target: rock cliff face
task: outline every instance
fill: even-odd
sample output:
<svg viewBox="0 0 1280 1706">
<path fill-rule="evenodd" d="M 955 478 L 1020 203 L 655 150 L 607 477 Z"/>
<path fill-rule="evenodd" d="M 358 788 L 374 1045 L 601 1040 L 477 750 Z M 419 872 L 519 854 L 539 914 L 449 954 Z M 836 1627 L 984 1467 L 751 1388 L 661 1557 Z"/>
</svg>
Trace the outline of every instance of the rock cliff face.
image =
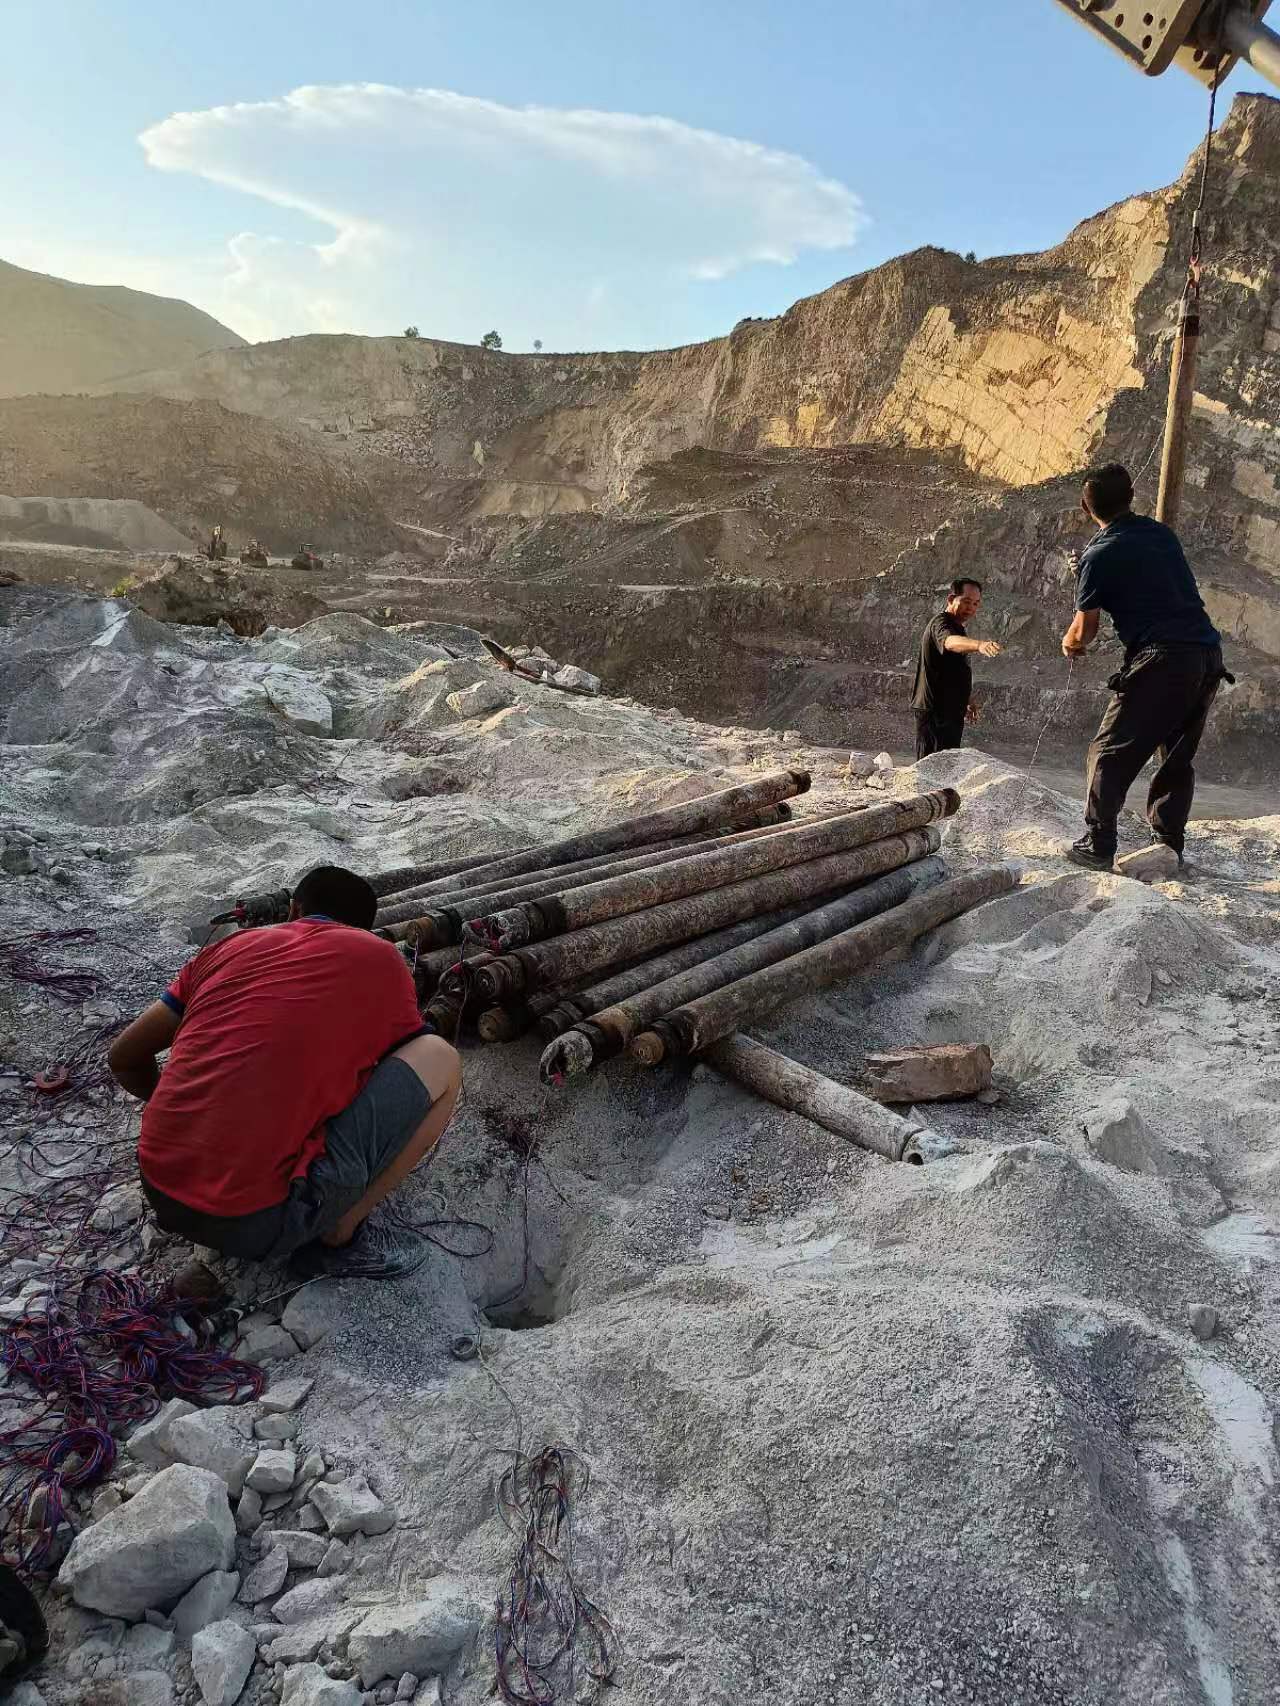
<svg viewBox="0 0 1280 1706">
<path fill-rule="evenodd" d="M 1201 162 L 1198 150 L 1177 184 L 1121 203 L 1079 226 L 1061 245 L 1039 254 L 968 263 L 947 251 L 922 249 L 804 300 L 776 320 L 745 322 L 724 339 L 655 353 L 515 356 L 423 340 L 311 337 L 209 354 L 188 367 L 140 376 L 123 388 L 218 400 L 231 408 L 364 435 L 443 471 L 536 481 L 540 474 L 615 500 L 626 496 L 635 470 L 696 445 L 732 450 L 874 442 L 954 451 L 976 473 L 1019 486 L 1079 468 L 1105 440 L 1136 448 L 1162 413 L 1166 360 Z M 1214 141 L 1206 227 L 1209 282 L 1199 419 L 1207 436 L 1197 483 L 1209 490 L 1220 453 L 1258 452 L 1267 468 L 1225 483 L 1246 505 L 1274 500 L 1274 449 L 1266 419 L 1280 379 L 1280 212 L 1280 101 L 1243 95 Z M 1276 546 L 1274 526 L 1242 530 L 1255 556 Z"/>
<path fill-rule="evenodd" d="M 508 639 L 534 618 L 552 645 L 560 625 L 597 669 L 611 663 L 590 640 L 625 619 L 637 690 L 676 676 L 670 695 L 696 710 L 754 718 L 791 703 L 798 635 L 814 668 L 829 658 L 848 702 L 848 669 L 870 672 L 852 696 L 859 716 L 883 702 L 901 719 L 903 662 L 936 584 L 962 566 L 994 583 L 987 619 L 1020 641 L 1008 684 L 1040 716 L 1035 676 L 1056 666 L 1052 632 L 1069 610 L 1072 552 L 1083 542 L 1068 476 L 1102 456 L 1124 458 L 1140 476 L 1139 501 L 1152 505 L 1170 349 L 1202 159 L 1198 150 L 1177 183 L 1106 209 L 1048 252 L 975 262 L 932 248 L 907 255 L 707 344 L 653 353 L 516 356 L 424 340 L 312 337 L 213 353 L 111 386 L 263 418 L 351 468 L 366 467 L 377 527 L 438 564 L 429 589 L 411 572 L 369 585 L 366 605 L 473 620 L 483 615 Z M 1253 683 L 1249 727 L 1269 740 L 1280 690 L 1280 102 L 1240 96 L 1214 142 L 1208 178 L 1204 333 L 1183 527 L 1213 610 Z M 721 660 L 714 706 L 672 664 L 692 627 Z M 741 603 L 774 604 L 776 618 L 744 629 L 723 625 Z M 838 709 L 829 683 L 814 682 L 813 716 Z M 105 474 L 97 495 L 138 496 L 171 515 L 156 491 L 107 490 Z M 652 612 L 636 632 L 635 599 Z"/>
</svg>

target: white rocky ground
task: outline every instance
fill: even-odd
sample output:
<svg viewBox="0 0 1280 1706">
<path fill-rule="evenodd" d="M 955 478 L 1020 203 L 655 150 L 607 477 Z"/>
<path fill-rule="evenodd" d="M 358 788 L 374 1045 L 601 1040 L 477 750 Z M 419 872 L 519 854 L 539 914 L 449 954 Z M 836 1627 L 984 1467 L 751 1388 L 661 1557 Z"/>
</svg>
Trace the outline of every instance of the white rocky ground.
<svg viewBox="0 0 1280 1706">
<path fill-rule="evenodd" d="M 200 1535 L 182 1569 L 196 1585 L 174 1616 L 175 1580 L 76 1591 L 121 1616 L 53 1599 L 54 1652 L 33 1683 L 48 1706 L 166 1706 L 178 1699 L 344 1706 L 388 1696 L 477 1706 L 494 1692 L 492 1607 L 513 1553 L 492 1490 L 513 1449 L 565 1441 L 592 1470 L 575 1506 L 577 1574 L 618 1630 L 618 1706 L 778 1703 L 1260 1706 L 1280 1696 L 1275 1520 L 1280 1190 L 1276 818 L 1198 825 L 1189 877 L 1155 888 L 1068 869 L 1053 856 L 1076 829 L 1071 803 L 996 760 L 965 751 L 892 776 L 896 792 L 954 781 L 966 799 L 946 845 L 953 861 L 1004 854 L 1024 864 L 1025 882 L 877 976 L 789 1010 L 764 1035 L 831 1075 L 855 1078 L 865 1050 L 894 1042 L 989 1041 L 1002 1100 L 935 1109 L 930 1122 L 967 1141 L 967 1152 L 923 1170 L 886 1165 L 694 1068 L 643 1074 L 620 1063 L 577 1088 L 541 1091 L 534 1044 L 468 1054 L 466 1102 L 431 1174 L 404 1194 L 408 1212 L 471 1217 L 495 1229 L 492 1254 L 434 1257 L 411 1281 L 311 1286 L 286 1303 L 278 1273 L 233 1274 L 278 1391 L 266 1406 L 153 1426 L 114 1478 L 133 1497 L 87 1530 L 67 1580 L 110 1582 L 150 1524 Z M 475 647 L 464 633 L 386 631 L 344 615 L 254 641 L 158 624 L 119 605 L 18 586 L 0 593 L 0 796 L 5 934 L 87 922 L 100 940 L 59 958 L 99 965 L 115 986 L 84 1015 L 0 980 L 0 1056 L 26 1073 L 148 994 L 190 951 L 188 933 L 230 896 L 287 881 L 320 859 L 367 869 L 514 845 L 685 797 L 778 762 L 809 764 L 817 806 L 853 794 L 841 752 L 495 678 L 475 656 L 451 661 L 434 642 Z M 509 1138 L 527 1128 L 540 1144 L 528 1181 L 528 1282 L 485 1329 L 479 1360 L 452 1361 L 449 1347 L 524 1276 L 524 1175 Z M 9 1078 L 4 1107 L 18 1145 L 0 1164 L 15 1178 L 30 1104 Z M 468 719 L 445 702 L 483 679 L 503 702 Z M 66 1113 L 72 1130 L 122 1116 L 107 1103 Z M 247 1475 L 233 1541 L 216 1512 Z M 445 1224 L 441 1239 L 475 1249 L 477 1234 Z M 559 1699 L 593 1697 L 581 1670 Z"/>
</svg>

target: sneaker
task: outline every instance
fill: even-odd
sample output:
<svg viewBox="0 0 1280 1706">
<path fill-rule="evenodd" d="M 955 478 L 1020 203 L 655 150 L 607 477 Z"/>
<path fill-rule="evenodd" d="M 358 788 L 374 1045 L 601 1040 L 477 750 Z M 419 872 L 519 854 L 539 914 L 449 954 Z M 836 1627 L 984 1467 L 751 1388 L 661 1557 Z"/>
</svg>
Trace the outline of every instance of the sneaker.
<svg viewBox="0 0 1280 1706">
<path fill-rule="evenodd" d="M 288 1264 L 293 1273 L 305 1279 L 330 1278 L 389 1279 L 413 1274 L 428 1258 L 430 1246 L 425 1238 L 406 1229 L 365 1221 L 349 1243 L 342 1246 L 329 1246 L 317 1241 L 306 1244 L 293 1253 Z"/>
<path fill-rule="evenodd" d="M 1091 835 L 1086 834 L 1066 850 L 1066 858 L 1071 862 L 1086 869 L 1109 873 L 1113 871 L 1114 852 L 1104 853 L 1098 849 Z"/>
</svg>

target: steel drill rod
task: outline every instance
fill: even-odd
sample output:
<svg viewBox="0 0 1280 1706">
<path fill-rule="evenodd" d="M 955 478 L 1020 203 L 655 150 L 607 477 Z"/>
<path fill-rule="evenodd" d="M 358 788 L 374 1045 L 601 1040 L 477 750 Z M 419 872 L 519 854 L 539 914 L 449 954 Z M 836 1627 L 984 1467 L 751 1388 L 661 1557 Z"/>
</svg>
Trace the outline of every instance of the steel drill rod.
<svg viewBox="0 0 1280 1706">
<path fill-rule="evenodd" d="M 485 866 L 484 879 L 515 877 L 605 853 L 644 848 L 700 832 L 731 828 L 761 811 L 774 807 L 810 789 L 810 775 L 805 771 L 789 770 L 768 773 L 762 777 L 658 811 L 557 841 L 476 862 L 474 869 Z M 437 882 L 449 877 L 449 867 L 438 867 Z"/>
<path fill-rule="evenodd" d="M 541 1040 L 550 1042 L 591 1015 L 621 1002 L 645 989 L 768 932 L 809 910 L 811 903 L 802 902 L 695 939 L 613 974 L 602 982 L 586 982 L 577 993 L 560 989 L 531 996 L 525 1005 L 534 1018 Z"/>
<path fill-rule="evenodd" d="M 703 839 L 694 837 L 631 854 L 607 854 L 553 871 L 489 885 L 475 890 L 444 893 L 437 898 L 412 900 L 378 916 L 374 925 L 388 940 L 409 942 L 423 948 L 461 942 L 466 924 L 481 916 L 592 881 L 608 879 L 746 841 L 788 832 L 789 824 L 758 825 L 725 835 Z"/>
<path fill-rule="evenodd" d="M 786 1002 L 849 979 L 893 951 L 909 945 L 930 930 L 1015 887 L 1019 879 L 1012 866 L 1000 865 L 961 874 L 875 917 L 783 961 L 723 987 L 668 1013 L 631 1042 L 629 1054 L 641 1064 L 652 1067 L 668 1056 L 699 1053 L 746 1024 L 758 1022 Z"/>
<path fill-rule="evenodd" d="M 804 1116 L 821 1127 L 887 1160 L 919 1165 L 952 1152 L 955 1144 L 912 1118 L 903 1117 L 844 1084 L 838 1083 L 742 1034 L 735 1033 L 710 1046 L 703 1059 L 718 1073 L 779 1107 Z"/>
<path fill-rule="evenodd" d="M 366 878 L 379 899 L 398 893 L 414 884 L 433 884 L 439 881 L 451 880 L 458 875 L 474 871 L 494 862 L 520 856 L 530 849 L 521 848 L 504 854 L 489 853 L 429 866 L 405 866 L 374 874 Z"/>
<path fill-rule="evenodd" d="M 524 877 L 491 879 L 474 885 L 460 886 L 434 884 L 393 896 L 388 906 L 380 907 L 375 919 L 375 929 L 381 930 L 429 916 L 435 911 L 481 899 L 488 895 L 516 891 L 541 885 L 554 885 L 560 879 L 608 867 L 627 857 L 625 853 L 610 852 L 553 868 L 541 873 L 529 873 Z M 647 851 L 655 855 L 671 849 L 688 849 L 705 844 L 697 838 L 682 838 L 676 841 L 660 843 Z M 540 892 L 550 892 L 550 888 L 543 887 Z"/>
<path fill-rule="evenodd" d="M 491 878 L 482 870 L 460 883 L 455 879 L 423 884 L 392 895 L 385 907 L 380 907 L 374 923 L 378 928 L 426 914 L 435 906 L 449 905 L 464 897 L 477 897 L 522 885 L 601 868 L 628 855 L 614 851 L 520 876 Z M 657 852 L 670 848 L 700 845 L 705 837 L 689 836 L 658 843 L 647 851 Z"/>
<path fill-rule="evenodd" d="M 717 929 L 803 901 L 840 892 L 938 850 L 941 835 L 934 825 L 924 829 L 788 867 L 678 900 L 491 958 L 472 973 L 477 991 L 491 1003 L 504 1004 L 528 991 L 547 989 L 594 972 L 637 961 L 652 951 L 683 943 Z"/>
<path fill-rule="evenodd" d="M 540 1075 L 544 1083 L 560 1083 L 565 1077 L 583 1075 L 602 1062 L 623 1053 L 635 1036 L 661 1017 L 701 997 L 767 967 L 773 966 L 866 920 L 886 912 L 943 880 L 946 868 L 938 857 L 929 857 L 886 874 L 833 901 L 666 980 L 655 982 L 625 1001 L 601 1010 L 549 1044 L 541 1057 Z"/>
<path fill-rule="evenodd" d="M 496 862 L 492 856 L 486 857 L 483 866 L 465 874 L 462 882 L 456 876 L 421 882 L 387 895 L 375 920 L 375 929 L 428 913 L 435 905 L 446 906 L 465 893 L 476 896 L 514 887 L 524 882 L 603 867 L 635 850 L 614 850 L 513 875 L 492 876 L 488 868 Z M 767 808 L 749 812 L 737 822 L 737 832 L 766 832 L 790 822 L 790 809 L 785 801 Z M 733 827 L 727 825 L 723 831 L 693 833 L 649 844 L 640 850 L 653 852 L 680 846 L 691 847 L 716 838 Z M 831 809 L 816 816 L 835 815 Z"/>
<path fill-rule="evenodd" d="M 446 973 L 460 962 L 462 955 L 458 947 L 452 946 L 419 955 L 413 969 L 420 1002 L 435 993 Z M 469 964 L 475 964 L 490 956 L 471 953 L 467 957 Z"/>
<path fill-rule="evenodd" d="M 1175 528 L 1179 518 L 1195 391 L 1195 383 L 1201 323 L 1197 299 L 1184 298 L 1180 308 L 1179 322 L 1173 350 L 1156 512 L 1157 519 Z"/>
<path fill-rule="evenodd" d="M 865 845 L 928 825 L 959 810 L 960 799 L 955 789 L 945 788 L 922 796 L 785 829 L 743 844 L 695 854 L 627 875 L 605 879 L 487 914 L 476 926 L 476 939 L 501 952 L 600 923 L 774 870 Z"/>
<path fill-rule="evenodd" d="M 485 1042 L 504 1042 L 516 1039 L 536 1027 L 542 1041 L 549 1042 L 593 1012 L 650 985 L 654 981 L 709 958 L 797 916 L 808 908 L 805 902 L 688 942 L 656 958 L 646 957 L 634 965 L 628 964 L 603 983 L 594 982 L 594 974 L 548 991 L 542 991 L 509 1006 L 489 1008 L 481 1014 L 476 1028 Z"/>
<path fill-rule="evenodd" d="M 554 990 L 531 995 L 527 1000 L 515 1001 L 506 1007 L 489 1007 L 479 1014 L 476 1029 L 483 1042 L 506 1042 L 518 1038 L 534 1027 L 559 1002 L 573 999 L 579 991 L 584 991 L 595 979 L 595 973 L 584 978 L 570 981 Z M 633 969 L 628 961 L 626 969 Z"/>
</svg>

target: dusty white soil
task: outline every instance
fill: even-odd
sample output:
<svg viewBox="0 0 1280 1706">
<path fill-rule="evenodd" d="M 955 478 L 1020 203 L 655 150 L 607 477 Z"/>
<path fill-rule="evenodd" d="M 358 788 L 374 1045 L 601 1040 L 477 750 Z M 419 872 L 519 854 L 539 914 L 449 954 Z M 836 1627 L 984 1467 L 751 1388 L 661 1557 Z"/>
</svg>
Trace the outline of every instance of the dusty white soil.
<svg viewBox="0 0 1280 1706">
<path fill-rule="evenodd" d="M 621 1640 L 617 1703 L 917 1706 L 936 1700 L 1066 1706 L 1261 1706 L 1280 1695 L 1275 1519 L 1280 1143 L 1278 817 L 1196 823 L 1185 879 L 1153 888 L 1064 866 L 1078 808 L 1042 782 L 979 752 L 960 752 L 893 775 L 894 793 L 953 782 L 965 799 L 944 848 L 953 863 L 1012 856 L 1024 883 L 876 975 L 791 1008 L 759 1034 L 830 1075 L 856 1080 L 864 1051 L 896 1042 L 988 1041 L 1002 1100 L 932 1109 L 930 1123 L 964 1140 L 963 1153 L 923 1170 L 886 1165 L 688 1065 L 646 1074 L 620 1063 L 558 1094 L 537 1086 L 535 1044 L 467 1053 L 465 1104 L 430 1173 L 404 1193 L 409 1213 L 467 1216 L 494 1228 L 494 1251 L 470 1260 L 440 1251 L 407 1282 L 312 1287 L 299 1303 L 327 1333 L 288 1369 L 317 1376 L 302 1413 L 303 1440 L 367 1476 L 399 1516 L 388 1535 L 355 1542 L 349 1606 L 409 1599 L 436 1572 L 464 1579 L 486 1603 L 501 1589 L 513 1542 L 494 1511 L 492 1484 L 515 1450 L 563 1440 L 592 1467 L 575 1512 L 578 1576 Z M 123 1017 L 190 953 L 189 934 L 231 895 L 288 881 L 319 860 L 370 870 L 549 838 L 784 764 L 812 768 L 814 807 L 862 796 L 840 777 L 846 754 L 525 685 L 485 721 L 456 722 L 443 700 L 487 666 L 344 615 L 254 641 L 155 623 L 121 605 L 18 586 L 0 594 L 0 827 L 34 837 L 31 874 L 2 876 L 7 935 L 86 922 L 100 939 L 61 961 L 99 965 L 115 986 L 83 1016 L 30 987 L 0 983 L 0 1057 L 30 1073 L 115 1010 Z M 54 1653 L 35 1680 L 49 1706 L 108 1701 L 140 1666 L 123 1627 L 56 1607 Z M 472 1706 L 493 1697 L 492 1626 L 482 1627 L 442 1677 L 442 1699 Z M 524 1277 L 525 1287 L 484 1330 L 481 1360 L 454 1362 L 449 1345 Z M 16 1079 L 3 1080 L 16 1177 L 33 1117 Z M 514 1120 L 534 1130 L 525 1251 L 525 1176 L 507 1140 Z M 282 1276 L 242 1271 L 234 1284 L 279 1312 Z M 196 1699 L 181 1649 L 145 1667 Z M 242 1698 L 273 1699 L 280 1675 L 260 1661 Z M 126 1117 L 118 1103 L 68 1113 L 75 1130 Z M 1188 1318 L 1203 1303 L 1219 1312 L 1217 1333 L 1202 1343 Z M 582 1674 L 561 1699 L 592 1698 Z"/>
</svg>

